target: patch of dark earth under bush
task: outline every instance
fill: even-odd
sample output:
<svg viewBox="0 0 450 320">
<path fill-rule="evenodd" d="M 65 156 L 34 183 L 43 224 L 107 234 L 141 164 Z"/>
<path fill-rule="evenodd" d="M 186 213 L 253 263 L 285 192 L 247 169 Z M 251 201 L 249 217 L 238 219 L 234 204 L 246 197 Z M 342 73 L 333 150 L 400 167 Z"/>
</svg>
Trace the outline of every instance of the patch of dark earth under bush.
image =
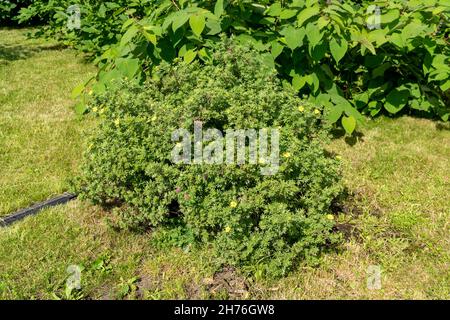
<svg viewBox="0 0 450 320">
<path fill-rule="evenodd" d="M 365 198 L 367 198 L 367 193 L 362 190 L 357 190 L 353 191 L 348 191 L 343 195 L 341 199 L 332 204 L 331 210 L 335 214 L 343 213 L 353 218 L 356 218 L 362 215 L 364 211 L 362 203 L 363 203 Z M 350 222 L 337 222 L 334 228 L 334 231 L 343 234 L 345 240 L 347 241 L 353 238 L 358 241 L 362 240 L 361 236 L 361 232 L 358 228 L 356 223 Z M 370 215 L 377 217 L 382 216 L 382 209 L 377 205 L 373 205 L 369 210 Z"/>
<path fill-rule="evenodd" d="M 209 278 L 202 280 L 208 291 L 213 297 L 222 294 L 226 294 L 228 298 L 233 299 L 243 299 L 249 297 L 249 285 L 246 280 L 243 276 L 239 275 L 235 268 L 227 266 L 220 271 L 214 274 L 213 278 Z"/>
</svg>

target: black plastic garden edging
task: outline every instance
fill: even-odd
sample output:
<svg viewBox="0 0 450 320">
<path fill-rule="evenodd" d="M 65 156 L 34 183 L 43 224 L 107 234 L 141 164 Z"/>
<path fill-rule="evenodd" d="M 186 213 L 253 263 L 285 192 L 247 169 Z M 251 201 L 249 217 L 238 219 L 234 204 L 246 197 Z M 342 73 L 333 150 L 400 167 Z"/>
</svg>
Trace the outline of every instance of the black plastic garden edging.
<svg viewBox="0 0 450 320">
<path fill-rule="evenodd" d="M 76 198 L 76 195 L 69 193 L 65 193 L 61 195 L 50 199 L 40 203 L 38 203 L 28 208 L 20 210 L 19 211 L 4 218 L 0 218 L 0 227 L 3 227 L 11 225 L 13 223 L 21 220 L 28 216 L 37 214 L 37 213 L 46 208 L 51 207 L 62 204 L 64 204 Z"/>
</svg>

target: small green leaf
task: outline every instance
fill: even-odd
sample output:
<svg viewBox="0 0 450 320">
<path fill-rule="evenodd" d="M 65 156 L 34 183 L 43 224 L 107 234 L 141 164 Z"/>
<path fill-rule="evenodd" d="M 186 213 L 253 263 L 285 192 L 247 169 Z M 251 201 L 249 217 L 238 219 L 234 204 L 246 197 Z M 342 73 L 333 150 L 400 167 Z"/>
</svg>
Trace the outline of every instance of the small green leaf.
<svg viewBox="0 0 450 320">
<path fill-rule="evenodd" d="M 361 38 L 359 41 L 363 47 L 367 48 L 374 56 L 376 53 L 375 48 L 371 42 L 366 38 Z"/>
<path fill-rule="evenodd" d="M 313 93 L 317 93 L 319 91 L 320 87 L 320 80 L 318 76 L 315 72 L 314 72 L 309 75 L 307 81 L 309 85 L 311 90 Z"/>
<path fill-rule="evenodd" d="M 282 10 L 281 4 L 278 2 L 276 2 L 270 6 L 266 13 L 267 15 L 275 17 L 279 16 L 281 14 Z"/>
<path fill-rule="evenodd" d="M 71 95 L 72 99 L 74 99 L 81 95 L 81 94 L 85 88 L 85 86 L 83 82 L 82 84 L 81 84 L 77 86 L 72 90 L 72 94 Z"/>
<path fill-rule="evenodd" d="M 392 66 L 390 62 L 387 62 L 380 65 L 372 71 L 372 77 L 375 77 L 373 78 L 384 76 L 385 71 L 386 71 Z"/>
<path fill-rule="evenodd" d="M 272 41 L 271 52 L 271 53 L 274 59 L 276 59 L 282 52 L 284 47 L 283 45 L 276 41 L 274 41 L 273 43 Z"/>
<path fill-rule="evenodd" d="M 446 91 L 450 89 L 450 80 L 448 80 L 441 85 L 440 86 L 441 90 L 445 92 Z"/>
<path fill-rule="evenodd" d="M 208 19 L 208 22 L 207 20 L 206 25 L 209 30 L 207 34 L 210 35 L 214 35 L 219 34 L 222 30 L 221 24 L 220 21 L 216 20 Z"/>
<path fill-rule="evenodd" d="M 83 115 L 87 111 L 87 107 L 86 107 L 85 103 L 80 101 L 76 104 L 74 110 L 75 108 L 75 113 L 79 115 Z"/>
<path fill-rule="evenodd" d="M 284 9 L 280 14 L 280 19 L 285 20 L 289 19 L 293 17 L 297 14 L 297 10 L 289 9 Z"/>
<path fill-rule="evenodd" d="M 203 49 L 199 50 L 198 54 L 199 58 L 200 58 L 204 61 L 211 61 L 212 59 L 211 53 L 205 48 L 201 48 Z"/>
<path fill-rule="evenodd" d="M 148 40 L 154 45 L 158 44 L 157 43 L 157 40 L 156 35 L 148 32 L 144 30 L 142 32 L 146 38 Z"/>
<path fill-rule="evenodd" d="M 388 24 L 400 18 L 400 11 L 397 9 L 393 9 L 386 12 L 386 13 L 380 16 L 381 22 L 383 24 Z"/>
<path fill-rule="evenodd" d="M 185 63 L 189 64 L 190 63 L 194 60 L 197 55 L 197 52 L 195 50 L 191 49 L 186 52 L 183 57 Z"/>
<path fill-rule="evenodd" d="M 356 119 L 352 116 L 343 116 L 341 120 L 342 125 L 347 133 L 350 135 L 353 133 L 356 127 Z"/>
</svg>

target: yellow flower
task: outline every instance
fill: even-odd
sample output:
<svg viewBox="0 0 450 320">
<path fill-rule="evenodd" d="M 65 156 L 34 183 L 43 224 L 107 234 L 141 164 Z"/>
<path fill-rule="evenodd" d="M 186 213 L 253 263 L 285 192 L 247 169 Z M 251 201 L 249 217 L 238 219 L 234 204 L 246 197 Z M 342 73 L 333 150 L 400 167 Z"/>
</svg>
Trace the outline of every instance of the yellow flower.
<svg viewBox="0 0 450 320">
<path fill-rule="evenodd" d="M 231 232 L 231 227 L 227 226 L 225 229 L 226 234 L 227 233 Z"/>
<path fill-rule="evenodd" d="M 342 158 L 339 154 L 338 156 L 337 154 L 336 159 L 340 161 L 341 159 L 342 161 Z"/>
<path fill-rule="evenodd" d="M 260 158 L 258 162 L 260 163 L 258 164 L 264 165 L 266 162 L 264 158 Z"/>
<path fill-rule="evenodd" d="M 93 90 L 91 90 L 87 93 L 90 95 L 94 94 L 93 93 Z"/>
<path fill-rule="evenodd" d="M 318 115 L 320 114 L 320 110 L 316 109 L 315 108 L 314 112 L 317 116 Z"/>
<path fill-rule="evenodd" d="M 292 155 L 288 152 L 284 152 L 286 153 L 283 153 L 283 157 L 288 158 Z"/>
<path fill-rule="evenodd" d="M 238 204 L 237 203 L 236 201 L 231 201 L 230 204 L 231 209 L 232 208 L 236 208 Z"/>
<path fill-rule="evenodd" d="M 298 109 L 300 112 L 304 112 L 305 110 L 304 106 L 299 106 Z"/>
<path fill-rule="evenodd" d="M 120 122 L 120 119 L 116 119 L 115 121 L 114 119 L 114 124 L 117 126 L 119 126 Z"/>
<path fill-rule="evenodd" d="M 94 113 L 97 113 L 98 112 L 98 108 L 96 107 L 94 107 L 93 110 Z"/>
<path fill-rule="evenodd" d="M 101 108 L 99 111 L 99 113 L 100 115 L 104 113 L 105 112 L 105 108 Z"/>
<path fill-rule="evenodd" d="M 151 118 L 151 119 L 153 122 L 157 120 L 157 119 L 156 115 Z"/>
<path fill-rule="evenodd" d="M 334 216 L 330 214 L 328 214 L 327 217 L 328 220 L 334 220 Z"/>
</svg>

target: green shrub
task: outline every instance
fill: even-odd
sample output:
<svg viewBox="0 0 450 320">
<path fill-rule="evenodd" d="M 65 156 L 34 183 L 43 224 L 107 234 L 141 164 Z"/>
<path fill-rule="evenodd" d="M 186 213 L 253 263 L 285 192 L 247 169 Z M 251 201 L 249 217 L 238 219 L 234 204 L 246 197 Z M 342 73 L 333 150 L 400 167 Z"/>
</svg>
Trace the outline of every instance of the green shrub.
<svg viewBox="0 0 450 320">
<path fill-rule="evenodd" d="M 313 263 L 326 245 L 335 240 L 330 205 L 341 190 L 339 162 L 325 152 L 324 146 L 328 141 L 328 125 L 322 118 L 322 109 L 299 99 L 293 90 L 283 88 L 274 69 L 266 65 L 263 58 L 254 50 L 225 41 L 212 51 L 210 61 L 202 65 L 197 61 L 190 64 L 180 61 L 174 65 L 162 64 L 144 86 L 129 81 L 116 83 L 114 89 L 94 98 L 93 112 L 101 117 L 101 124 L 92 139 L 77 189 L 82 197 L 110 207 L 121 217 L 119 225 L 137 229 L 158 226 L 166 230 L 167 237 L 174 238 L 173 242 L 185 245 L 191 242 L 212 244 L 220 263 L 239 266 L 251 272 L 265 272 L 273 276 L 282 276 L 302 261 Z M 224 132 L 228 129 L 246 129 L 279 128 L 280 167 L 276 175 L 262 175 L 260 170 L 268 165 L 263 162 L 238 164 L 174 164 L 172 158 L 172 131 L 182 127 L 193 133 L 194 121 L 202 121 L 203 129 L 216 128 Z"/>
</svg>

